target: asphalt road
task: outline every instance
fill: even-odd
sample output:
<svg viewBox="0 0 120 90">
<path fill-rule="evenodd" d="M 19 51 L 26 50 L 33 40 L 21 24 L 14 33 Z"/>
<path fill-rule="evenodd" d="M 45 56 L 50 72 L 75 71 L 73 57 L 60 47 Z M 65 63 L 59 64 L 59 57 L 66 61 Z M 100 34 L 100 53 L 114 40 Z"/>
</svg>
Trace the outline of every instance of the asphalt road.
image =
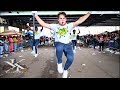
<svg viewBox="0 0 120 90">
<path fill-rule="evenodd" d="M 62 74 L 59 74 L 57 71 L 57 63 L 56 58 L 55 51 L 54 47 L 50 46 L 40 46 L 38 50 L 39 55 L 35 58 L 30 52 L 31 52 L 31 49 L 27 48 L 26 50 L 25 48 L 23 52 L 10 53 L 8 57 L 4 57 L 0 58 L 0 78 L 62 78 Z M 77 48 L 76 50 L 75 57 L 73 63 L 69 69 L 69 77 L 67 78 L 120 78 L 119 65 L 120 64 L 119 55 L 112 54 L 108 52 L 104 53 L 99 53 L 98 50 L 95 50 L 95 51 L 91 48 Z M 23 65 L 27 68 L 24 71 L 15 69 L 10 71 L 6 73 L 5 71 L 9 69 L 10 68 L 4 68 L 9 66 L 8 64 L 3 61 L 10 61 L 10 59 L 14 59 L 15 58 L 17 62 L 21 60 L 23 60 L 18 64 Z M 63 66 L 64 66 L 66 59 L 66 58 L 63 53 Z"/>
</svg>

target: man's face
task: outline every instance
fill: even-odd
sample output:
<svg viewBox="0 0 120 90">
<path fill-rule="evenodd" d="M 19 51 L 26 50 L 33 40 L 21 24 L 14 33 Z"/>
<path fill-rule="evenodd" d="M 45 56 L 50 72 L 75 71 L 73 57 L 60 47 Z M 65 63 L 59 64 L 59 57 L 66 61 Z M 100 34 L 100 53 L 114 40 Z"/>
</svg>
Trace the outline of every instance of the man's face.
<svg viewBox="0 0 120 90">
<path fill-rule="evenodd" d="M 67 20 L 65 16 L 61 14 L 62 15 L 59 15 L 58 21 L 61 26 L 64 26 L 65 25 Z"/>
</svg>

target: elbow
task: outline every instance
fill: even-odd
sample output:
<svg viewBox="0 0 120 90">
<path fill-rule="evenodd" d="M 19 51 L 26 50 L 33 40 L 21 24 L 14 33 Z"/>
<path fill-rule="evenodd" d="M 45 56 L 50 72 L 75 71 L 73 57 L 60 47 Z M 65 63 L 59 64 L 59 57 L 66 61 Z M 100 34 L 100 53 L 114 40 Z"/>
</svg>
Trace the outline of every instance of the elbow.
<svg viewBox="0 0 120 90">
<path fill-rule="evenodd" d="M 45 23 L 43 22 L 39 22 L 39 23 L 43 28 L 45 25 Z"/>
<path fill-rule="evenodd" d="M 77 21 L 74 23 L 74 27 L 75 27 L 82 23 L 81 21 Z"/>
</svg>

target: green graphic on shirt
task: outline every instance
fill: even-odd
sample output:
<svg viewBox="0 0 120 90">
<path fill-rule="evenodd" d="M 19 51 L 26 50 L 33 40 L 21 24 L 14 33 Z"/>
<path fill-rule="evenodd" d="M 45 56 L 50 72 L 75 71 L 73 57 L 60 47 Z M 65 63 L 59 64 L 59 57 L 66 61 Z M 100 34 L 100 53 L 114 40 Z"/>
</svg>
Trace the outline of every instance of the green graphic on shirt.
<svg viewBox="0 0 120 90">
<path fill-rule="evenodd" d="M 64 36 L 67 34 L 68 30 L 67 28 L 58 28 L 58 32 L 55 32 L 59 35 L 61 36 L 59 37 Z"/>
<path fill-rule="evenodd" d="M 35 35 L 40 34 L 38 32 L 34 32 Z"/>
<path fill-rule="evenodd" d="M 74 33 L 72 36 L 71 34 L 71 39 L 75 38 L 76 36 Z"/>
</svg>

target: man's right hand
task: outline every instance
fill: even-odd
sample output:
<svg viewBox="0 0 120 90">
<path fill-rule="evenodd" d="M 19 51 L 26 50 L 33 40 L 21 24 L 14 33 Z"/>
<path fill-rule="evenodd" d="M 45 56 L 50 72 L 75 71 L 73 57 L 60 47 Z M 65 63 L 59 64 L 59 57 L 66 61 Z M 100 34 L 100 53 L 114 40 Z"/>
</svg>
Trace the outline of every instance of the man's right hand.
<svg viewBox="0 0 120 90">
<path fill-rule="evenodd" d="M 32 11 L 32 15 L 34 13 L 37 13 L 37 11 Z"/>
<path fill-rule="evenodd" d="M 32 14 L 36 14 L 34 15 L 37 16 L 37 11 L 32 11 Z"/>
</svg>

